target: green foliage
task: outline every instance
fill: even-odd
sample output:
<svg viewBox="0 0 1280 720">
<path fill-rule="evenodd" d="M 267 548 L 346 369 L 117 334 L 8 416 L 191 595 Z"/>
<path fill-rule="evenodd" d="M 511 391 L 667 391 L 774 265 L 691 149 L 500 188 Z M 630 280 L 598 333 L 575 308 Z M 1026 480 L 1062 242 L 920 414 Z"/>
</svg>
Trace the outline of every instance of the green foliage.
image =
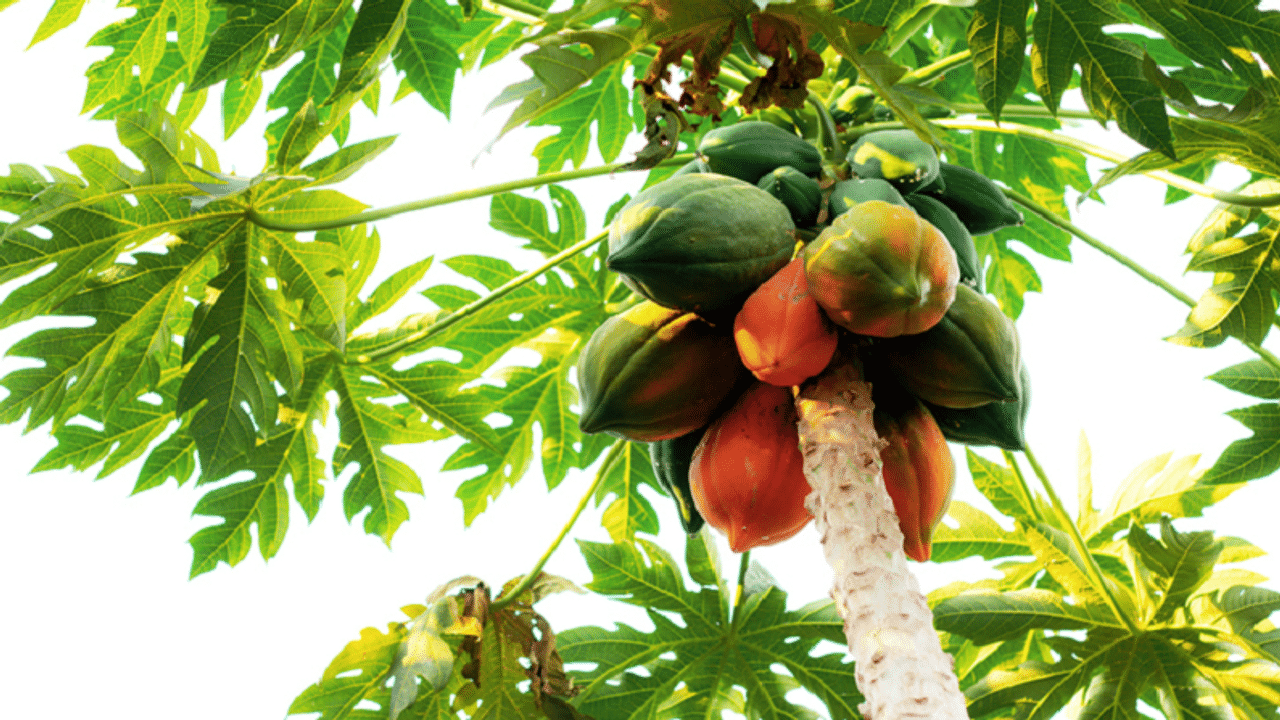
<svg viewBox="0 0 1280 720">
<path fill-rule="evenodd" d="M 973 5 L 902 0 L 643 2 L 584 0 L 549 14 L 550 1 L 347 0 L 121 0 L 129 16 L 94 31 L 83 110 L 112 123 L 128 156 L 87 144 L 68 150 L 73 169 L 15 164 L 0 179 L 0 328 L 44 319 L 8 350 L 22 364 L 1 377 L 0 422 L 47 428 L 57 443 L 33 469 L 67 468 L 107 477 L 138 466 L 133 493 L 191 482 L 201 494 L 192 511 L 213 521 L 192 536 L 191 576 L 281 550 L 294 502 L 313 520 L 329 487 L 340 492 L 344 515 L 388 544 L 409 515 L 404 495 L 422 492 L 424 469 L 396 459 L 394 446 L 452 440 L 458 446 L 439 470 L 462 472 L 455 492 L 468 525 L 537 466 L 551 489 L 577 470 L 597 473 L 583 505 L 595 501 L 612 544 L 579 541 L 597 594 L 643 608 L 655 629 L 581 627 L 555 633 L 533 604 L 573 583 L 534 571 L 531 584 L 508 583 L 496 598 L 474 577 L 447 584 L 384 631 L 366 627 L 288 711 L 338 718 L 564 718 L 817 717 L 788 694 L 804 688 L 835 718 L 858 718 L 854 668 L 819 642 L 844 643 L 842 623 L 827 600 L 787 610 L 787 596 L 758 565 L 744 563 L 741 598 L 729 587 L 706 533 L 689 538 L 683 567 L 649 539 L 669 516 L 645 446 L 580 432 L 573 368 L 586 338 L 635 299 L 604 267 L 600 238 L 574 194 L 555 183 L 529 194 L 490 189 L 489 227 L 552 263 L 531 271 L 486 255 L 421 256 L 367 289 L 382 244 L 360 201 L 334 189 L 392 146 L 393 137 L 368 138 L 349 116 L 358 102 L 377 114 L 384 82 L 399 77 L 394 102 L 415 93 L 446 117 L 470 74 L 518 51 L 533 77 L 502 90 L 491 106 L 516 105 L 499 136 L 525 125 L 552 129 L 533 151 L 540 175 L 582 166 L 593 151 L 612 164 L 637 131 L 649 143 L 630 167 L 651 169 L 650 186 L 677 168 L 653 165 L 746 116 L 745 106 L 780 102 L 752 115 L 794 129 L 831 156 L 868 130 L 911 128 L 953 163 L 976 170 L 1066 220 L 1069 195 L 1092 198 L 1121 176 L 1164 171 L 1202 183 L 1224 162 L 1253 174 L 1244 196 L 1280 194 L 1280 14 L 1249 0 L 979 0 Z M 970 476 L 1000 517 L 958 501 L 932 539 L 934 560 L 993 560 L 1001 578 L 946 586 L 929 597 L 974 718 L 1136 717 L 1152 708 L 1170 718 L 1270 718 L 1280 697 L 1280 593 L 1257 586 L 1262 577 L 1232 565 L 1263 553 L 1248 541 L 1180 527 L 1248 482 L 1280 470 L 1280 364 L 1261 347 L 1277 319 L 1279 211 L 1227 196 L 1189 240 L 1190 269 L 1214 274 L 1173 343 L 1208 349 L 1236 337 L 1260 355 L 1208 378 L 1261 402 L 1227 413 L 1254 434 L 1231 444 L 1206 473 L 1195 472 L 1197 457 L 1157 456 L 1142 464 L 1096 509 L 1087 441 L 1081 443 L 1077 515 L 1070 519 L 1055 496 L 1031 492 L 1019 468 L 967 452 Z M 1043 292 L 1038 256 L 1069 263 L 1071 234 L 1028 211 L 1026 224 L 974 238 L 988 290 L 1009 317 L 1018 318 L 1027 292 Z M 1029 136 L 1021 125 L 1057 132 L 1066 116 L 1110 120 L 1148 150 L 1091 179 L 1080 144 Z M 270 121 L 259 175 L 223 174 L 215 148 L 189 129 L 211 103 L 227 140 L 263 109 Z M 78 21 L 84 0 L 55 0 L 30 39 L 34 46 Z M 419 291 L 435 309 L 400 317 L 401 301 Z M 336 417 L 337 447 L 327 447 L 319 427 Z M 1078 90 L 1088 113 L 1059 109 Z M 847 178 L 844 166 L 827 164 L 823 181 Z M 983 108 L 1002 125 L 962 117 Z M 313 159 L 328 137 L 339 149 Z"/>
<path fill-rule="evenodd" d="M 706 543 L 705 534 L 689 537 L 689 574 L 698 587 L 691 592 L 672 556 L 652 543 L 618 544 L 579 543 L 593 575 L 591 590 L 643 608 L 656 629 L 650 634 L 620 623 L 613 631 L 590 626 L 560 632 L 557 643 L 567 663 L 590 662 L 596 667 L 577 676 L 582 688 L 574 703 L 582 711 L 598 718 L 681 717 L 707 714 L 737 704 L 737 693 L 744 692 L 746 713 L 763 718 L 809 717 L 804 709 L 787 700 L 785 693 L 798 686 L 817 694 L 835 718 L 854 718 L 861 698 L 854 688 L 852 667 L 844 662 L 841 653 L 811 654 L 820 640 L 843 641 L 842 624 L 829 601 L 816 602 L 794 611 L 786 611 L 786 592 L 770 585 L 748 594 L 733 609 L 712 556 L 696 546 Z M 785 667 L 790 677 L 772 669 L 774 663 Z M 679 625 L 668 614 L 680 617 Z"/>
</svg>

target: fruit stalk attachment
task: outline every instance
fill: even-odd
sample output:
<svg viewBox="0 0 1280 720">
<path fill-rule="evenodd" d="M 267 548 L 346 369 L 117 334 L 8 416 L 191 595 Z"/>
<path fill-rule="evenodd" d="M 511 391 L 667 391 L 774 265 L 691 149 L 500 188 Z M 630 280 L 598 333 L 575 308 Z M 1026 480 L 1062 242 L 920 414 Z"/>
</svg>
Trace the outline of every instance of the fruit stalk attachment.
<svg viewBox="0 0 1280 720">
<path fill-rule="evenodd" d="M 867 700 L 859 709 L 864 717 L 876 720 L 927 718 L 931 720 L 961 720 L 967 717 L 964 697 L 959 688 L 951 657 L 943 651 L 933 625 L 933 617 L 916 579 L 908 569 L 899 522 L 882 477 L 879 453 L 883 443 L 873 428 L 871 388 L 851 362 L 839 359 L 814 382 L 803 387 L 797 400 L 798 428 L 805 473 L 812 490 L 806 505 L 815 518 L 826 558 L 834 572 L 832 595 L 843 621 L 848 647 L 856 662 L 858 687 Z"/>
</svg>

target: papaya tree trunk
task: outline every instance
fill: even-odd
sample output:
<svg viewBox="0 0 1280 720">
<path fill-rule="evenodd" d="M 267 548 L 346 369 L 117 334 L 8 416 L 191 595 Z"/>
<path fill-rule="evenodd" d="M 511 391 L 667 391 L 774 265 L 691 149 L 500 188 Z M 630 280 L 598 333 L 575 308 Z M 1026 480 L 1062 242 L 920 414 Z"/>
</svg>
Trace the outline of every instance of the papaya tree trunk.
<svg viewBox="0 0 1280 720">
<path fill-rule="evenodd" d="M 858 708 L 867 720 L 898 720 L 908 718 L 955 720 L 967 718 L 964 695 L 960 692 L 951 656 L 943 651 L 933 625 L 933 616 L 907 563 L 898 519 L 881 474 L 880 449 L 884 444 L 873 428 L 871 389 L 852 363 L 838 359 L 817 381 L 803 388 L 797 400 L 800 446 L 805 459 L 805 473 L 812 490 L 806 505 L 815 517 L 826 559 L 834 571 L 832 595 L 843 621 L 848 647 L 855 660 L 857 684 L 867 701 Z"/>
</svg>

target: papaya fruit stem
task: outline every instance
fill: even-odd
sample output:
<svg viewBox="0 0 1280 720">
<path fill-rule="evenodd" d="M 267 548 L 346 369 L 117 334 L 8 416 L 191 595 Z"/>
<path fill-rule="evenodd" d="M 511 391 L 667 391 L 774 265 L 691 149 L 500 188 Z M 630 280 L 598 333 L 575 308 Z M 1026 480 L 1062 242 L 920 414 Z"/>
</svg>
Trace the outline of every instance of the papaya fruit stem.
<svg viewBox="0 0 1280 720">
<path fill-rule="evenodd" d="M 749 567 L 751 551 L 749 549 L 741 553 L 739 565 L 737 581 L 731 614 L 731 622 L 736 624 L 745 596 L 744 588 L 745 586 L 745 580 Z"/>
<path fill-rule="evenodd" d="M 1006 197 L 1053 225 L 1068 232 L 1137 274 L 1150 283 L 1158 287 L 1188 307 L 1195 308 L 1196 301 L 1161 277 L 1153 273 L 1137 262 L 1046 208 L 1025 195 L 1006 188 L 1001 188 Z M 1240 339 L 1243 344 L 1274 368 L 1280 371 L 1280 358 L 1256 343 Z M 1272 326 L 1280 327 L 1280 317 L 1273 317 Z"/>
<path fill-rule="evenodd" d="M 399 352 L 431 337 L 473 314 L 512 291 L 528 283 L 557 265 L 606 239 L 609 232 L 605 230 L 594 236 L 585 239 L 548 258 L 543 264 L 512 279 L 485 295 L 441 317 L 431 324 L 391 344 L 348 360 L 349 363 L 358 365 L 367 364 Z"/>
<path fill-rule="evenodd" d="M 410 212 L 515 190 L 624 171 L 627 163 L 620 162 L 606 165 L 545 174 L 460 191 L 366 211 L 339 218 L 313 222 L 293 223 L 273 220 L 269 212 L 265 214 L 252 207 L 247 208 L 244 215 L 249 222 L 268 230 L 287 232 L 307 232 L 341 228 L 384 219 Z M 696 156 L 693 152 L 685 152 L 658 163 L 659 167 L 683 165 Z"/>
<path fill-rule="evenodd" d="M 806 477 L 813 490 L 806 502 L 822 539 L 824 555 L 835 573 L 832 595 L 844 623 L 845 637 L 858 669 L 857 682 L 867 701 L 858 708 L 862 715 L 877 720 L 901 720 L 925 717 L 935 720 L 962 720 L 967 718 L 965 699 L 959 688 L 951 657 L 941 647 L 929 606 L 907 564 L 899 522 L 881 473 L 880 449 L 884 444 L 873 428 L 871 390 L 849 358 L 837 359 L 820 378 L 803 387 L 797 399 L 798 430 Z"/>
<path fill-rule="evenodd" d="M 1028 445 L 1022 451 L 1045 491 L 1063 529 L 1067 530 L 1071 540 L 1077 552 L 1086 563 L 1085 571 L 1094 587 L 1099 591 L 1116 618 L 1123 622 L 1130 633 L 1136 636 L 1141 632 L 1134 619 L 1122 609 L 1112 590 L 1108 585 L 1097 561 L 1090 551 L 1077 525 L 1070 516 L 1043 468 Z"/>
<path fill-rule="evenodd" d="M 617 462 L 628 441 L 618 440 L 611 447 L 592 482 L 584 493 L 575 509 L 559 533 L 533 567 L 512 590 L 491 602 L 489 606 L 490 612 L 498 610 L 513 602 L 532 586 L 541 574 L 543 568 L 571 530 L 590 500 L 594 495 L 605 477 Z"/>
</svg>

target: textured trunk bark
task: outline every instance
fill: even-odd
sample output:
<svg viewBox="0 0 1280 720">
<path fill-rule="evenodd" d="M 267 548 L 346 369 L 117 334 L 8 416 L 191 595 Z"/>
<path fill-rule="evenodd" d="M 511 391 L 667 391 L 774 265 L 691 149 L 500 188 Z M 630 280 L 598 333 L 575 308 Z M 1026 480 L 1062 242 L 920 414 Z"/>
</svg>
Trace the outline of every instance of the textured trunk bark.
<svg viewBox="0 0 1280 720">
<path fill-rule="evenodd" d="M 857 684 L 867 701 L 859 708 L 866 720 L 896 720 L 912 718 L 959 720 L 967 718 L 964 696 L 959 689 L 952 658 L 942 650 L 926 600 L 907 564 L 899 522 L 882 478 L 879 451 L 883 444 L 873 427 L 871 389 L 852 363 L 838 361 L 817 382 L 803 388 L 797 400 L 800 444 L 805 458 L 805 473 L 813 490 L 806 504 L 815 517 L 825 555 L 834 572 L 833 597 L 844 624 L 848 647 L 856 662 Z"/>
</svg>

